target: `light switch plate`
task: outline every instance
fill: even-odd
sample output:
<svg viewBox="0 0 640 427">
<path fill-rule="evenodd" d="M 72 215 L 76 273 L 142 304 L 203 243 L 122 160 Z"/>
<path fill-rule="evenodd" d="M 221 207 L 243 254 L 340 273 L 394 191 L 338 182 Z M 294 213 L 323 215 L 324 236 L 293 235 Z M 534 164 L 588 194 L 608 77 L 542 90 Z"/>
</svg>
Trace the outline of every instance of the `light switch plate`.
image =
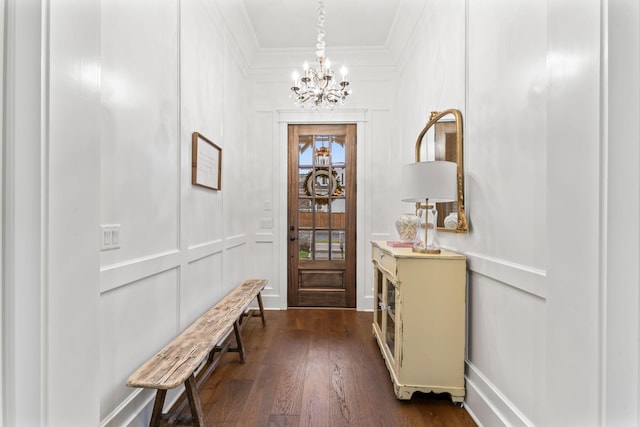
<svg viewBox="0 0 640 427">
<path fill-rule="evenodd" d="M 272 229 L 273 227 L 273 223 L 272 218 L 260 218 L 260 228 L 263 229 Z"/>
<path fill-rule="evenodd" d="M 100 250 L 102 251 L 116 249 L 120 248 L 120 232 L 121 224 L 102 224 L 101 227 L 101 234 L 100 239 L 101 245 Z"/>
</svg>

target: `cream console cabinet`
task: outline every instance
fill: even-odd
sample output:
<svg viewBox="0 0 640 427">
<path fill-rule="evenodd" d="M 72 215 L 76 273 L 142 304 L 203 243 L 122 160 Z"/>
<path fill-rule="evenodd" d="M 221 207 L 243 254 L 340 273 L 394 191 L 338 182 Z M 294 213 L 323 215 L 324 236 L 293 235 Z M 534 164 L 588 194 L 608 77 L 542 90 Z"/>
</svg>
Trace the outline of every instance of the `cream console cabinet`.
<svg viewBox="0 0 640 427">
<path fill-rule="evenodd" d="M 414 253 L 410 248 L 397 248 L 388 246 L 386 241 L 372 241 L 372 259 L 374 270 L 374 300 L 373 333 L 378 343 L 393 383 L 397 399 L 409 400 L 416 391 L 424 392 L 449 393 L 454 402 L 463 402 L 465 394 L 464 371 L 466 299 L 466 259 L 463 255 L 446 251 L 436 255 Z"/>
</svg>

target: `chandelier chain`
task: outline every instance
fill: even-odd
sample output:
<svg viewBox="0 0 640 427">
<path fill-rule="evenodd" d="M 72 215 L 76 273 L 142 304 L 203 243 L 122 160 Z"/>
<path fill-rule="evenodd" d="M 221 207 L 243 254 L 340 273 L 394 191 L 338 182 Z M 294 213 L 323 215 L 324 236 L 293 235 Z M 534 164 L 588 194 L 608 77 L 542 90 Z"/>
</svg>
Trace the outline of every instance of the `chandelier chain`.
<svg viewBox="0 0 640 427">
<path fill-rule="evenodd" d="M 318 20 L 318 26 L 317 28 L 318 32 L 316 48 L 317 49 L 316 54 L 317 58 L 324 58 L 325 54 L 325 45 L 326 45 L 324 40 L 325 34 L 324 27 L 325 17 L 324 0 L 319 0 L 318 13 L 319 13 Z"/>
<path fill-rule="evenodd" d="M 317 27 L 318 33 L 316 47 L 316 60 L 318 64 L 318 68 L 312 68 L 305 62 L 303 69 L 303 75 L 301 76 L 295 71 L 293 75 L 294 84 L 291 88 L 291 92 L 290 97 L 293 98 L 296 105 L 303 108 L 308 106 L 314 109 L 323 108 L 333 108 L 343 104 L 347 96 L 351 94 L 348 81 L 346 68 L 341 69 L 342 80 L 338 83 L 334 76 L 334 72 L 331 68 L 330 62 L 325 56 L 326 47 L 324 26 L 326 18 L 325 13 L 324 0 L 318 0 L 318 23 Z"/>
</svg>

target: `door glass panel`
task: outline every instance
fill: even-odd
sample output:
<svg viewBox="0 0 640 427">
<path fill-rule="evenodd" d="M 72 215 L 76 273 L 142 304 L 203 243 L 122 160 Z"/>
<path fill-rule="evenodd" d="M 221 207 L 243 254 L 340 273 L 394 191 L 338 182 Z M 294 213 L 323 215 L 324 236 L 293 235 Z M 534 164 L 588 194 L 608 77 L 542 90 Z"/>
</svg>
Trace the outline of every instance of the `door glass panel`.
<svg viewBox="0 0 640 427">
<path fill-rule="evenodd" d="M 336 260 L 341 260 L 345 259 L 345 234 L 344 230 L 333 230 L 331 233 L 331 240 L 330 255 L 331 259 Z"/>
<path fill-rule="evenodd" d="M 375 271 L 375 275 L 374 279 L 376 284 L 377 300 L 378 304 L 376 308 L 376 321 L 381 332 L 384 334 L 382 327 L 382 321 L 384 314 L 384 305 L 382 285 L 384 279 L 382 273 L 376 267 Z"/>
<path fill-rule="evenodd" d="M 387 324 L 386 333 L 386 342 L 391 354 L 391 355 L 395 357 L 395 317 L 396 295 L 396 290 L 392 283 L 387 280 L 387 305 L 386 309 L 387 313 L 386 326 Z"/>
<path fill-rule="evenodd" d="M 329 211 L 329 207 L 328 202 L 326 199 L 317 199 L 317 198 L 313 201 L 315 201 L 315 206 L 314 204 L 316 214 L 316 218 L 318 218 L 320 213 L 325 213 Z M 317 227 L 321 226 L 317 222 L 315 225 Z M 315 220 L 318 221 L 318 219 Z"/>
<path fill-rule="evenodd" d="M 314 164 L 317 166 L 329 166 L 331 159 L 330 146 L 330 142 L 331 136 L 323 135 L 315 135 L 314 158 Z"/>
<path fill-rule="evenodd" d="M 315 236 L 315 246 L 314 255 L 316 260 L 329 260 L 329 232 L 326 230 L 320 230 L 316 229 Z"/>
<path fill-rule="evenodd" d="M 314 258 L 311 250 L 312 244 L 313 232 L 310 230 L 299 230 L 298 236 L 299 258 L 301 260 L 308 260 Z"/>
<path fill-rule="evenodd" d="M 395 295 L 395 287 L 390 283 L 388 284 L 387 295 L 387 303 L 389 312 L 391 316 L 395 317 L 396 298 Z"/>
<path fill-rule="evenodd" d="M 298 178 L 298 192 L 299 196 L 303 197 L 308 196 L 308 197 L 312 196 L 312 185 L 309 184 L 313 171 L 312 169 L 308 168 L 300 168 Z"/>
<path fill-rule="evenodd" d="M 392 356 L 395 357 L 395 323 L 394 319 L 387 315 L 387 321 L 386 342 Z"/>
<path fill-rule="evenodd" d="M 336 182 L 335 189 L 333 193 L 333 197 L 345 197 L 345 167 L 333 167 L 332 170 L 332 175 Z"/>
<path fill-rule="evenodd" d="M 341 229 L 345 229 L 345 199 L 333 199 L 331 203 L 331 227 L 335 229 L 337 228 Z"/>
<path fill-rule="evenodd" d="M 312 199 L 305 199 L 299 198 L 299 216 L 298 227 L 302 229 L 309 228 L 313 228 L 313 224 Z"/>
<path fill-rule="evenodd" d="M 313 189 L 307 188 L 315 193 L 312 193 L 317 197 L 322 197 L 332 195 L 336 191 L 337 187 L 336 179 L 328 168 L 319 168 L 314 171 L 313 176 L 312 182 L 308 183 L 308 187 L 313 186 Z"/>
<path fill-rule="evenodd" d="M 332 139 L 331 148 L 331 160 L 333 165 L 345 165 L 345 146 L 344 148 L 345 142 L 344 137 L 336 136 Z"/>
<path fill-rule="evenodd" d="M 345 200 L 342 198 L 333 198 L 331 202 L 331 212 L 335 214 L 341 213 L 345 213 L 346 209 L 345 204 Z"/>
<path fill-rule="evenodd" d="M 299 166 L 312 166 L 313 162 L 313 136 L 299 136 Z"/>
</svg>

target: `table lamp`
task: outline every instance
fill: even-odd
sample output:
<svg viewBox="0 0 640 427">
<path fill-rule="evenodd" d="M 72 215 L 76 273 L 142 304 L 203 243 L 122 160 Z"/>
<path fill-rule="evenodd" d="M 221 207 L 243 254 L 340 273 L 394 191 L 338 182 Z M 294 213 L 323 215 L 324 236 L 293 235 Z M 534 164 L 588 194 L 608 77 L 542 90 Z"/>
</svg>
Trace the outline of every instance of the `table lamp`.
<svg viewBox="0 0 640 427">
<path fill-rule="evenodd" d="M 419 219 L 418 230 L 413 245 L 413 252 L 436 254 L 440 253 L 440 248 L 437 238 L 436 230 L 437 224 L 437 211 L 435 207 L 435 202 L 446 202 L 455 201 L 457 196 L 457 181 L 456 177 L 457 169 L 456 163 L 447 161 L 426 161 L 404 165 L 401 172 L 401 200 L 407 202 L 416 202 L 416 214 Z"/>
</svg>

